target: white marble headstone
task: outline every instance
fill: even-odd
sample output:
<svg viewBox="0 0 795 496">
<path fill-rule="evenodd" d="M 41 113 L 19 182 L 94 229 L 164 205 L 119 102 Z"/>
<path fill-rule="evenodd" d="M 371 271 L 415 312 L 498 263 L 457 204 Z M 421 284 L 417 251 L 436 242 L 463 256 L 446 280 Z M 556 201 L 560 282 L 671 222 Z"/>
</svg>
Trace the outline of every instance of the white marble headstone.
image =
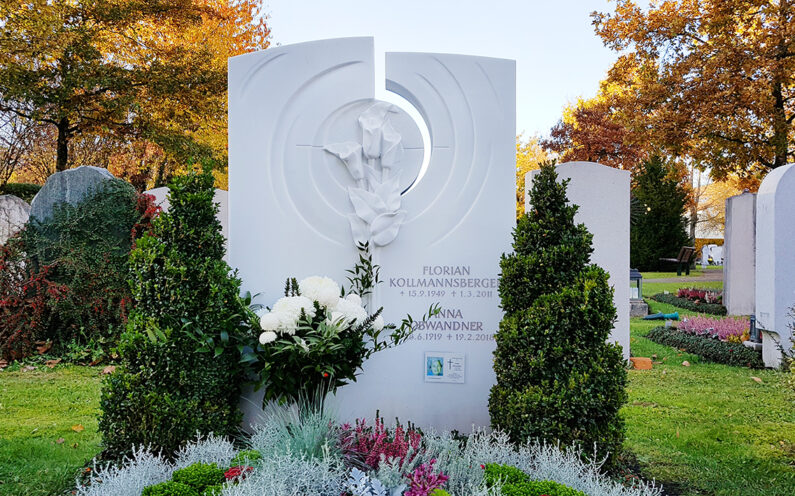
<svg viewBox="0 0 795 496">
<path fill-rule="evenodd" d="M 385 418 L 399 417 L 426 427 L 469 431 L 473 425 L 489 425 L 487 402 L 494 375 L 492 367 L 493 337 L 502 316 L 497 291 L 500 254 L 510 250 L 515 184 L 515 62 L 507 60 L 444 54 L 390 53 L 386 55 L 387 88 L 409 101 L 424 119 L 430 134 L 430 164 L 421 172 L 424 144 L 415 121 L 401 108 L 374 100 L 373 39 L 347 38 L 284 46 L 229 59 L 229 112 L 230 264 L 240 270 L 244 289 L 261 295 L 257 301 L 269 305 L 282 294 L 285 278 L 325 275 L 343 283 L 358 254 L 353 240 L 367 236 L 375 246 L 374 259 L 380 265 L 383 282 L 375 291 L 373 309 L 383 304 L 385 320 L 397 323 L 408 313 L 416 317 L 426 312 L 432 303 L 440 302 L 445 312 L 398 348 L 374 355 L 355 384 L 340 389 L 336 404 L 341 418 L 373 417 L 378 409 Z M 456 362 L 454 374 L 428 380 L 428 355 Z"/>
<path fill-rule="evenodd" d="M 591 162 L 570 162 L 558 165 L 556 169 L 560 180 L 570 179 L 567 190 L 567 196 L 570 202 L 579 206 L 574 222 L 585 224 L 589 231 L 593 236 L 593 252 L 591 262 L 597 264 L 609 273 L 609 283 L 614 289 L 614 302 L 617 312 L 617 319 L 609 339 L 622 345 L 624 358 L 628 360 L 630 351 L 630 335 L 629 328 L 630 306 L 629 244 L 630 228 L 630 172 Z M 530 209 L 528 192 L 532 187 L 532 177 L 539 171 L 532 171 L 526 174 L 525 185 L 525 210 Z"/>
<path fill-rule="evenodd" d="M 7 240 L 20 231 L 28 221 L 31 208 L 24 200 L 12 195 L 0 195 L 0 245 L 5 244 Z"/>
<path fill-rule="evenodd" d="M 756 230 L 756 194 L 750 193 L 730 197 L 726 201 L 724 252 L 725 256 L 723 271 L 724 286 L 723 295 L 723 301 L 729 315 L 753 315 L 755 310 Z"/>
<path fill-rule="evenodd" d="M 790 313 L 795 303 L 795 228 L 795 163 L 774 169 L 764 179 L 757 194 L 756 205 L 756 296 L 755 300 L 757 325 L 763 331 L 763 358 L 767 366 L 776 367 L 780 365 L 782 358 L 778 346 L 788 349 L 792 347 L 792 331 L 790 327 L 795 319 Z"/>
</svg>

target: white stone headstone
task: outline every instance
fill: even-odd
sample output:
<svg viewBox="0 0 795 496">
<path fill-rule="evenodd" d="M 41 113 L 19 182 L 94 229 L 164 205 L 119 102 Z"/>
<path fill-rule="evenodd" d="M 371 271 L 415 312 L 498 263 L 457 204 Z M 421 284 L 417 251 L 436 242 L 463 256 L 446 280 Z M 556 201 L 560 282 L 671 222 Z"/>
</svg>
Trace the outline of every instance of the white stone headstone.
<svg viewBox="0 0 795 496">
<path fill-rule="evenodd" d="M 257 301 L 269 305 L 282 294 L 285 278 L 327 275 L 342 283 L 358 256 L 353 239 L 365 236 L 375 244 L 374 261 L 381 265 L 382 284 L 376 288 L 373 309 L 383 305 L 385 320 L 397 323 L 408 313 L 418 317 L 437 301 L 445 313 L 398 348 L 379 353 L 368 362 L 357 382 L 339 389 L 335 406 L 341 418 L 373 417 L 378 409 L 385 418 L 409 419 L 421 426 L 469 431 L 473 425 L 489 425 L 487 400 L 495 376 L 492 368 L 493 336 L 502 317 L 497 290 L 500 254 L 510 250 L 515 184 L 515 61 L 457 55 L 389 52 L 386 56 L 387 88 L 409 101 L 424 119 L 430 134 L 430 161 L 426 171 L 421 171 L 424 144 L 416 123 L 401 108 L 374 100 L 373 38 L 348 38 L 284 46 L 229 59 L 229 110 L 230 264 L 239 268 L 245 290 L 261 294 Z M 455 361 L 455 373 L 428 381 L 428 357 Z M 254 418 L 258 399 L 254 397 L 246 419 Z"/>
<path fill-rule="evenodd" d="M 790 313 L 795 303 L 795 206 L 795 163 L 774 169 L 764 179 L 757 194 L 756 211 L 756 324 L 763 331 L 763 358 L 766 366 L 775 367 L 780 365 L 782 358 L 778 346 L 788 349 L 792 347 L 792 331 L 790 327 L 795 319 Z"/>
<path fill-rule="evenodd" d="M 216 217 L 221 224 L 222 229 L 222 233 L 225 239 L 225 245 L 228 249 L 229 226 L 228 191 L 215 188 L 214 201 L 220 207 Z M 163 212 L 168 211 L 169 205 L 168 197 L 169 187 L 159 187 L 143 192 L 155 197 L 154 203 L 161 208 Z M 223 259 L 228 261 L 228 250 Z"/>
<path fill-rule="evenodd" d="M 84 200 L 87 196 L 96 192 L 103 182 L 116 179 L 107 169 L 91 166 L 81 166 L 76 168 L 58 172 L 49 176 L 44 185 L 35 196 L 31 203 L 30 217 L 39 221 L 44 221 L 52 215 L 55 206 L 61 203 L 76 205 Z"/>
<path fill-rule="evenodd" d="M 710 249 L 709 245 L 703 245 L 701 251 L 701 263 L 702 269 L 705 269 L 709 264 Z"/>
<path fill-rule="evenodd" d="M 21 230 L 27 222 L 30 214 L 31 207 L 24 200 L 12 195 L 0 195 L 0 245 L 5 244 L 7 240 Z"/>
<path fill-rule="evenodd" d="M 574 221 L 585 225 L 593 236 L 593 252 L 591 262 L 597 264 L 610 274 L 609 283 L 614 289 L 614 302 L 617 312 L 617 319 L 609 339 L 622 345 L 625 360 L 629 358 L 630 346 L 629 320 L 630 314 L 630 252 L 629 247 L 630 225 L 630 172 L 591 162 L 570 162 L 558 165 L 556 169 L 560 180 L 570 179 L 567 191 L 567 196 L 570 202 L 580 206 Z M 530 209 L 528 192 L 532 187 L 532 177 L 539 171 L 530 171 L 525 178 L 525 210 Z"/>
<path fill-rule="evenodd" d="M 750 193 L 745 193 L 727 199 L 726 201 L 723 280 L 724 280 L 723 301 L 729 315 L 753 315 L 755 310 L 756 234 L 756 194 Z"/>
</svg>

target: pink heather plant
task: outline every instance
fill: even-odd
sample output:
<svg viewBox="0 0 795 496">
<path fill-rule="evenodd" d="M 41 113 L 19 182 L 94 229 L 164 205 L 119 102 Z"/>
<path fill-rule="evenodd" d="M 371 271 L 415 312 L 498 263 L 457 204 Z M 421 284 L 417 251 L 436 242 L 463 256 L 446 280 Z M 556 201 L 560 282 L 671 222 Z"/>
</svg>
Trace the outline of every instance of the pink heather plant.
<svg viewBox="0 0 795 496">
<path fill-rule="evenodd" d="M 348 424 L 342 425 L 341 444 L 344 451 L 355 456 L 362 457 L 365 464 L 373 469 L 377 469 L 382 459 L 388 461 L 391 457 L 398 460 L 401 468 L 411 448 L 410 462 L 417 454 L 421 444 L 421 434 L 410 425 L 406 430 L 398 421 L 394 429 L 394 433 L 390 433 L 380 416 L 376 416 L 375 427 L 367 427 L 365 419 L 357 420 L 354 429 Z"/>
<path fill-rule="evenodd" d="M 696 302 L 703 302 L 717 304 L 722 304 L 722 291 L 692 288 L 680 288 L 677 292 L 677 297 L 684 298 Z"/>
<path fill-rule="evenodd" d="M 679 330 L 688 334 L 714 337 L 724 341 L 728 341 L 732 338 L 736 341 L 749 331 L 749 323 L 747 319 L 729 317 L 723 318 L 713 318 L 698 316 L 685 318 L 678 326 Z"/>
<path fill-rule="evenodd" d="M 404 496 L 428 496 L 434 490 L 441 487 L 449 478 L 440 471 L 437 475 L 433 469 L 433 465 L 437 460 L 432 459 L 426 464 L 422 464 L 411 473 L 406 475 L 409 480 L 409 488 L 404 494 Z"/>
</svg>

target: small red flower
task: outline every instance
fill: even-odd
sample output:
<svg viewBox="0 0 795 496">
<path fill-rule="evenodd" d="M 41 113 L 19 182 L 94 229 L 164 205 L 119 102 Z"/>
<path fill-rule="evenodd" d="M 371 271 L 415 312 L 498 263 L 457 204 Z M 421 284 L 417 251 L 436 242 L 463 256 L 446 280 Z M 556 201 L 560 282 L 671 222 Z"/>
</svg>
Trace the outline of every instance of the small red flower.
<svg viewBox="0 0 795 496">
<path fill-rule="evenodd" d="M 481 469 L 485 469 L 485 465 L 483 464 L 480 465 Z"/>
<path fill-rule="evenodd" d="M 329 377 L 329 375 L 326 371 L 325 373 L 324 371 L 323 376 L 325 378 Z"/>
<path fill-rule="evenodd" d="M 244 479 L 248 473 L 252 471 L 254 467 L 246 466 L 236 466 L 232 467 L 224 473 L 226 480 Z"/>
</svg>

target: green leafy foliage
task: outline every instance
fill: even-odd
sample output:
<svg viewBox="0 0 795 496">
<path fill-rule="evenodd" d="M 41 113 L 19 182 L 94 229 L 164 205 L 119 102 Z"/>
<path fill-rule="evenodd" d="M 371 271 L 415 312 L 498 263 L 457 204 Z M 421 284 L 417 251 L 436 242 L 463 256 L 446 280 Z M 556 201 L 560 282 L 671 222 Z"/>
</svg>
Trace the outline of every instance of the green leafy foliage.
<svg viewBox="0 0 795 496">
<path fill-rule="evenodd" d="M 200 463 L 195 463 L 184 468 L 174 471 L 172 478 L 173 481 L 184 484 L 191 487 L 200 493 L 209 487 L 221 484 L 225 481 L 224 470 L 220 468 L 214 463 L 210 464 Z"/>
<path fill-rule="evenodd" d="M 251 466 L 257 463 L 262 459 L 262 455 L 259 451 L 251 449 L 252 450 L 245 450 L 241 451 L 231 460 L 229 465 L 233 467 L 236 466 Z"/>
<path fill-rule="evenodd" d="M 733 343 L 721 341 L 713 338 L 696 335 L 685 334 L 673 328 L 658 327 L 649 331 L 646 337 L 652 341 L 686 351 L 700 356 L 709 361 L 730 365 L 755 368 L 765 368 L 759 352 L 746 347 L 741 343 Z"/>
<path fill-rule="evenodd" d="M 489 488 L 499 483 L 501 484 L 501 494 L 508 496 L 587 496 L 582 492 L 568 487 L 562 484 L 552 481 L 539 481 L 531 480 L 529 476 L 516 467 L 494 464 L 486 464 L 484 474 L 484 481 Z"/>
<path fill-rule="evenodd" d="M 201 496 L 221 496 L 223 491 L 224 486 L 222 484 L 209 486 L 201 493 Z"/>
<path fill-rule="evenodd" d="M 0 316 L 0 339 L 0 354 L 13 358 L 21 358 L 30 353 L 34 341 L 51 341 L 53 353 L 62 356 L 69 350 L 75 350 L 89 346 L 106 352 L 116 345 L 125 323 L 131 298 L 127 282 L 128 258 L 132 241 L 148 229 L 156 210 L 148 196 L 138 195 L 130 185 L 120 179 L 106 182 L 77 205 L 61 204 L 55 207 L 51 216 L 43 221 L 32 220 L 22 232 L 0 251 Z"/>
<path fill-rule="evenodd" d="M 640 164 L 634 178 L 633 196 L 642 207 L 639 214 L 632 219 L 630 234 L 630 265 L 642 271 L 655 270 L 671 264 L 659 261 L 660 258 L 675 258 L 682 247 L 690 244 L 690 240 L 686 233 L 684 215 L 687 198 L 687 194 L 675 173 L 674 168 L 656 156 Z"/>
<path fill-rule="evenodd" d="M 150 445 L 170 456 L 186 441 L 201 433 L 214 432 L 219 435 L 231 435 L 237 432 L 241 418 L 237 406 L 242 380 L 242 371 L 237 354 L 222 352 L 231 345 L 245 313 L 238 296 L 240 283 L 223 260 L 223 238 L 213 202 L 213 178 L 209 170 L 176 178 L 170 187 L 170 210 L 155 219 L 151 233 L 139 239 L 130 257 L 130 283 L 136 305 L 118 347 L 122 366 L 106 380 L 102 391 L 100 426 L 106 448 L 106 456 L 115 458 L 129 452 L 133 445 Z M 210 351 L 198 352 L 199 348 L 207 348 L 211 342 Z"/>
<path fill-rule="evenodd" d="M 16 196 L 22 199 L 28 203 L 32 201 L 33 197 L 38 193 L 42 186 L 37 184 L 27 183 L 7 183 L 0 187 L 0 194 L 4 194 Z"/>
<path fill-rule="evenodd" d="M 659 293 L 650 297 L 656 301 L 673 305 L 677 307 L 692 311 L 697 312 L 715 315 L 726 315 L 727 311 L 726 307 L 720 304 L 712 303 L 697 302 L 684 298 L 678 297 L 672 294 Z"/>
<path fill-rule="evenodd" d="M 616 315 L 607 273 L 596 265 L 588 265 L 591 251 L 591 236 L 582 224 L 573 224 L 577 207 L 567 204 L 566 191 L 567 181 L 559 185 L 554 167 L 546 163 L 534 179 L 529 201 L 534 207 L 519 221 L 514 233 L 514 253 L 501 257 L 502 272 L 499 291 L 506 314 L 495 337 L 497 346 L 493 360 L 498 383 L 491 390 L 489 405 L 492 426 L 507 432 L 514 442 L 540 439 L 566 446 L 582 444 L 590 453 L 595 443 L 597 457 L 607 457 L 610 462 L 620 450 L 625 428 L 618 412 L 626 400 L 625 384 L 627 379 L 621 348 L 617 344 L 607 343 Z"/>
<path fill-rule="evenodd" d="M 195 489 L 188 485 L 173 481 L 169 481 L 146 487 L 142 490 L 141 496 L 199 496 L 199 493 Z"/>
<path fill-rule="evenodd" d="M 430 494 L 430 496 L 451 496 L 450 493 L 443 489 L 439 488 L 433 490 Z"/>
</svg>

